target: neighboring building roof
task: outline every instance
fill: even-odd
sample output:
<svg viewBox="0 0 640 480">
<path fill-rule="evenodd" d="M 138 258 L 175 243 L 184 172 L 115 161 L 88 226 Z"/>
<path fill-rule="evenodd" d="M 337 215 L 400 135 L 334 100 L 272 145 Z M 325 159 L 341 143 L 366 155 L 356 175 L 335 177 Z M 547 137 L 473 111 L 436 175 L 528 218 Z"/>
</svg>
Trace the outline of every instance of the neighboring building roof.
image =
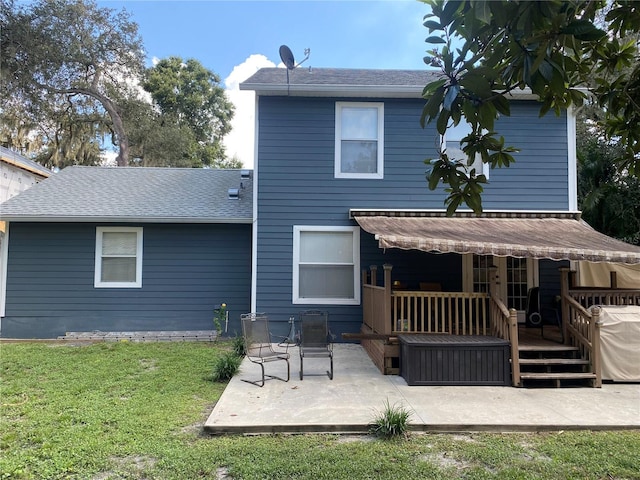
<svg viewBox="0 0 640 480">
<path fill-rule="evenodd" d="M 16 221 L 50 222 L 57 221 L 95 222 L 230 223 L 248 223 L 252 221 L 253 192 L 252 179 L 253 173 L 247 170 L 193 169 L 127 167 L 86 167 L 74 166 L 65 168 L 57 174 L 2 204 L 0 210 L 1 220 Z M 239 189 L 239 198 L 229 198 L 229 189 Z"/>
<path fill-rule="evenodd" d="M 46 178 L 50 176 L 52 172 L 45 167 L 15 152 L 4 147 L 0 146 L 0 160 L 44 178 Z"/>
<path fill-rule="evenodd" d="M 279 95 L 302 96 L 340 96 L 363 97 L 420 98 L 425 85 L 441 76 L 441 72 L 422 70 L 345 69 L 333 68 L 308 68 L 300 67 L 293 70 L 289 70 L 287 83 L 287 70 L 283 68 L 263 68 L 239 85 L 241 90 L 254 90 L 258 95 L 269 96 Z M 514 96 L 531 96 L 530 92 L 524 91 L 519 93 L 514 92 Z"/>
</svg>

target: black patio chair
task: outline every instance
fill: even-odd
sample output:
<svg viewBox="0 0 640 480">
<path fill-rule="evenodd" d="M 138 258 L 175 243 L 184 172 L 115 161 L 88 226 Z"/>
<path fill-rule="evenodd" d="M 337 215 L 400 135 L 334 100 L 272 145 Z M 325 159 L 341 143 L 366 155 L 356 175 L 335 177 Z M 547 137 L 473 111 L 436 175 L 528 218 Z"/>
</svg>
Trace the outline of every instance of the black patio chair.
<svg viewBox="0 0 640 480">
<path fill-rule="evenodd" d="M 559 327 L 561 338 L 561 343 L 563 343 L 564 339 L 561 320 L 559 312 L 557 309 L 549 307 L 542 307 L 541 309 L 539 287 L 531 287 L 527 293 L 527 301 L 525 315 L 525 322 L 528 327 L 539 327 L 541 330 L 541 335 L 544 339 L 544 324 L 551 324 Z"/>
<path fill-rule="evenodd" d="M 308 310 L 300 313 L 300 330 L 299 343 L 300 365 L 300 380 L 303 380 L 304 372 L 304 358 L 329 358 L 330 362 L 330 370 L 326 372 L 330 380 L 333 380 L 333 336 L 328 327 L 328 313 L 315 310 Z"/>
<path fill-rule="evenodd" d="M 246 355 L 251 362 L 258 364 L 261 368 L 261 380 L 254 381 L 243 379 L 241 380 L 262 387 L 265 383 L 265 379 L 276 379 L 287 382 L 290 380 L 290 366 L 289 362 L 290 354 L 286 351 L 279 351 L 274 349 L 272 336 L 269 329 L 268 316 L 263 313 L 249 313 L 241 315 L 241 322 Z M 265 374 L 265 364 L 276 361 L 285 361 L 287 365 L 287 376 L 286 380 L 278 376 Z"/>
</svg>

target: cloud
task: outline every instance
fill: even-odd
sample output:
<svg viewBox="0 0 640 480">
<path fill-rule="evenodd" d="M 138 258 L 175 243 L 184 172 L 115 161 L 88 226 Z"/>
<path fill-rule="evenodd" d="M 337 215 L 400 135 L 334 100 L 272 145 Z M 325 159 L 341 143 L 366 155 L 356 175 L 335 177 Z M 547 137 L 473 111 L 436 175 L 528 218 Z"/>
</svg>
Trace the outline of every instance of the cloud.
<svg viewBox="0 0 640 480">
<path fill-rule="evenodd" d="M 224 142 L 228 157 L 236 156 L 242 161 L 244 168 L 254 169 L 254 143 L 255 121 L 255 93 L 251 91 L 239 91 L 239 84 L 248 78 L 261 68 L 277 66 L 265 56 L 260 54 L 253 54 L 242 63 L 234 67 L 232 71 L 224 81 L 228 98 L 235 105 L 235 113 L 232 122 L 232 131 L 225 137 Z"/>
</svg>

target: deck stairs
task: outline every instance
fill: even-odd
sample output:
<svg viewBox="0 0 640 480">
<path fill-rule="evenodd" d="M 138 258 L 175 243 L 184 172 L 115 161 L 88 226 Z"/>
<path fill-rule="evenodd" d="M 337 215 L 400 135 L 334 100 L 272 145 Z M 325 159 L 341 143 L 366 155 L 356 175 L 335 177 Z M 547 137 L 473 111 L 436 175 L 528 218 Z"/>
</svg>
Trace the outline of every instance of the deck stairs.
<svg viewBox="0 0 640 480">
<path fill-rule="evenodd" d="M 577 347 L 542 338 L 526 341 L 519 345 L 519 357 L 521 386 L 526 387 L 568 387 L 591 386 L 596 378 L 596 374 L 589 371 L 589 361 L 581 358 Z"/>
</svg>

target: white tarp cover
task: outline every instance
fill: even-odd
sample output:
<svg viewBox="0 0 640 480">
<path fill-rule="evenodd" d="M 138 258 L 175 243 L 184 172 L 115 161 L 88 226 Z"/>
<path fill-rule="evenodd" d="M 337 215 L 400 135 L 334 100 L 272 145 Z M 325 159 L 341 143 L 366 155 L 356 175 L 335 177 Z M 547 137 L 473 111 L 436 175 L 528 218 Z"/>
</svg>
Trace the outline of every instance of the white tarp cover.
<svg viewBox="0 0 640 480">
<path fill-rule="evenodd" d="M 617 281 L 617 288 L 624 289 L 640 289 L 640 264 L 636 265 L 614 264 L 606 263 L 579 262 L 578 273 L 579 271 L 579 285 L 585 287 L 594 287 L 611 288 L 611 279 L 610 272 L 615 270 Z"/>
<path fill-rule="evenodd" d="M 626 382 L 640 382 L 640 306 L 602 306 L 600 335 L 601 341 L 602 367 L 602 379 Z"/>
</svg>

